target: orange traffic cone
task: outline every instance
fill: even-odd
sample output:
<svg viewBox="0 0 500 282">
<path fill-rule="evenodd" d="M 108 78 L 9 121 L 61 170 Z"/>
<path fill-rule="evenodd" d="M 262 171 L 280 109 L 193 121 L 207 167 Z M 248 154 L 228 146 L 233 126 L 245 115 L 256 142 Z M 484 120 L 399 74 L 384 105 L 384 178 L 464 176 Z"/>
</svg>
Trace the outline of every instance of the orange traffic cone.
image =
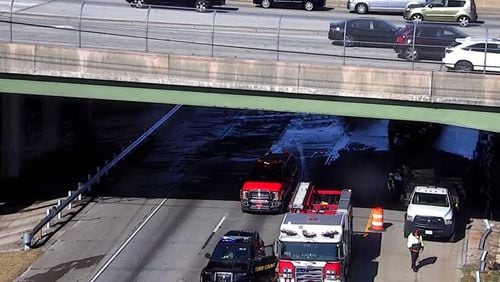
<svg viewBox="0 0 500 282">
<path fill-rule="evenodd" d="M 371 227 L 368 229 L 371 231 L 383 232 L 385 231 L 384 227 L 383 218 L 383 210 L 381 207 L 377 207 L 373 209 L 372 210 L 372 218 Z"/>
</svg>

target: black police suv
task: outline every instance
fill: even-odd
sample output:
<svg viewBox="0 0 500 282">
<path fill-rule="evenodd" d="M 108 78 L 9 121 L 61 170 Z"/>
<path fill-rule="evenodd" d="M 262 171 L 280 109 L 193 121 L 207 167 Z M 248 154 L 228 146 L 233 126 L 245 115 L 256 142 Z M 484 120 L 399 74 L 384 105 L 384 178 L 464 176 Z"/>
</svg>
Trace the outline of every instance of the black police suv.
<svg viewBox="0 0 500 282">
<path fill-rule="evenodd" d="M 264 242 L 262 241 L 258 232 L 254 231 L 239 231 L 233 230 L 226 233 L 219 241 L 211 255 L 207 253 L 205 256 L 210 259 L 208 263 L 201 273 L 200 282 L 239 282 L 262 281 L 271 281 L 274 279 L 277 260 L 272 250 L 272 246 L 264 246 Z M 266 248 L 270 249 L 266 255 Z"/>
</svg>

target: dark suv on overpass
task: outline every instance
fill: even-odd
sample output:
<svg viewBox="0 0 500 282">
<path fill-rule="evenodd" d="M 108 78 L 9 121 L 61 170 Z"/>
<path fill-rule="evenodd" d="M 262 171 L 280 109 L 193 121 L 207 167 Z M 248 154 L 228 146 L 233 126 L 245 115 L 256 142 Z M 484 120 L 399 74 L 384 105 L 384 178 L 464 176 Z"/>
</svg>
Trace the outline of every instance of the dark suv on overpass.
<svg viewBox="0 0 500 282">
<path fill-rule="evenodd" d="M 445 49 L 448 46 L 454 43 L 456 38 L 465 38 L 469 36 L 465 33 L 451 26 L 443 25 L 429 24 L 415 23 L 416 27 L 412 24 L 408 24 L 396 34 L 396 42 L 393 49 L 398 53 L 398 56 L 410 61 L 415 61 L 424 58 L 441 60 L 444 55 Z M 416 31 L 415 35 L 412 34 L 415 29 Z"/>
<path fill-rule="evenodd" d="M 147 5 L 155 5 L 153 4 L 162 5 L 174 6 L 189 7 L 193 7 L 199 12 L 203 12 L 207 9 L 211 8 L 214 6 L 220 6 L 225 5 L 225 0 L 125 0 L 129 3 L 134 7 L 141 8 Z"/>
</svg>

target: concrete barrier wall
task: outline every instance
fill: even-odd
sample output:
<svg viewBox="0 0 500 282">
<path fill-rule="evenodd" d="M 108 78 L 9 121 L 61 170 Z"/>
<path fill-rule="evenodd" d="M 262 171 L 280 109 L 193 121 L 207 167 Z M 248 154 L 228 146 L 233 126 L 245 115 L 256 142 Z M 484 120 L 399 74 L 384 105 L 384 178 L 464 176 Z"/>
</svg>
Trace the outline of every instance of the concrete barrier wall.
<svg viewBox="0 0 500 282">
<path fill-rule="evenodd" d="M 318 94 L 323 94 L 339 96 L 401 100 L 412 101 L 429 101 L 431 87 L 431 72 L 425 71 L 390 70 L 378 68 L 365 68 L 353 67 L 331 66 L 312 64 L 301 64 L 299 76 L 299 93 Z"/>
<path fill-rule="evenodd" d="M 454 73 L 434 72 L 432 80 L 432 101 L 438 103 L 463 104 L 487 106 L 500 106 L 500 76 L 492 75 L 471 74 L 463 73 Z"/>
<path fill-rule="evenodd" d="M 218 58 L 185 56 L 104 50 L 81 49 L 58 46 L 43 46 L 37 45 L 0 43 L 0 72 L 94 79 L 218 88 L 265 91 L 287 94 L 320 95 L 398 100 L 490 106 L 500 107 L 500 76 L 493 76 L 477 74 L 461 74 L 441 72 L 393 70 L 373 68 L 349 67 L 326 65 Z"/>
</svg>

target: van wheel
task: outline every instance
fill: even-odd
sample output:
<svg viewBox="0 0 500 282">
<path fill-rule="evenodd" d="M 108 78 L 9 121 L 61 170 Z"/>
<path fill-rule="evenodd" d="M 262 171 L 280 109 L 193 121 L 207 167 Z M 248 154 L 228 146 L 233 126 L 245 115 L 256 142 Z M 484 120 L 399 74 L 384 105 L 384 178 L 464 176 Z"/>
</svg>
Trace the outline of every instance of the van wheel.
<svg viewBox="0 0 500 282">
<path fill-rule="evenodd" d="M 205 12 L 209 5 L 209 4 L 207 0 L 196 0 L 195 4 L 195 8 L 199 13 Z"/>
<path fill-rule="evenodd" d="M 456 63 L 455 68 L 458 72 L 467 73 L 472 71 L 473 70 L 473 66 L 470 62 L 466 61 L 460 61 Z"/>
<path fill-rule="evenodd" d="M 421 21 L 423 20 L 423 16 L 420 14 L 415 14 L 411 16 L 411 20 L 416 21 Z"/>
<path fill-rule="evenodd" d="M 404 58 L 408 61 L 415 61 L 419 59 L 420 58 L 420 54 L 419 50 L 415 48 L 415 49 L 411 47 L 407 47 L 404 51 Z"/>
<path fill-rule="evenodd" d="M 356 5 L 355 9 L 358 14 L 366 14 L 368 11 L 368 6 L 366 4 L 362 3 Z"/>
<path fill-rule="evenodd" d="M 271 6 L 271 0 L 262 0 L 261 5 L 263 8 L 270 8 Z"/>
<path fill-rule="evenodd" d="M 457 20 L 460 26 L 463 27 L 467 27 L 470 22 L 470 18 L 467 16 L 459 16 Z"/>
<path fill-rule="evenodd" d="M 306 1 L 304 4 L 304 9 L 307 11 L 312 11 L 314 8 L 314 3 L 311 1 Z"/>
</svg>

